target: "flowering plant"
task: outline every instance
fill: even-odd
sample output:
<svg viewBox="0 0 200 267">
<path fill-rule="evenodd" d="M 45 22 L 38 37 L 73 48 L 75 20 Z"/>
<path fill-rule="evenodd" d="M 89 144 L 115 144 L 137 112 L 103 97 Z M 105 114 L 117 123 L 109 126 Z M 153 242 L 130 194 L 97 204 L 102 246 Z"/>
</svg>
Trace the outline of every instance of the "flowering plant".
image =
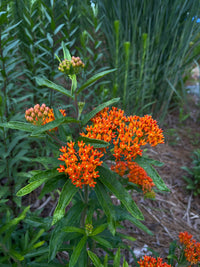
<svg viewBox="0 0 200 267">
<path fill-rule="evenodd" d="M 30 172 L 29 184 L 19 190 L 17 196 L 21 197 L 30 193 L 44 183 L 40 196 L 52 192 L 52 190 L 59 189 L 59 199 L 52 218 L 52 233 L 49 248 L 49 261 L 54 260 L 63 243 L 63 248 L 68 254 L 70 267 L 80 263 L 80 266 L 87 266 L 88 261 L 92 254 L 87 252 L 99 247 L 107 251 L 112 248 L 126 247 L 122 239 L 136 240 L 128 236 L 123 235 L 116 230 L 121 226 L 120 222 L 127 219 L 148 234 L 153 234 L 141 221 L 144 217 L 128 190 L 132 189 L 142 193 L 147 197 L 155 197 L 155 189 L 163 191 L 169 191 L 161 178 L 152 166 L 156 161 L 144 157 L 142 147 L 147 144 L 155 146 L 164 142 L 163 134 L 156 121 L 149 114 L 143 117 L 135 116 L 127 116 L 124 111 L 111 105 L 118 102 L 120 98 L 116 98 L 101 104 L 88 113 L 82 111 L 85 104 L 80 96 L 82 92 L 100 78 L 116 70 L 109 70 L 96 74 L 82 85 L 77 84 L 77 75 L 86 65 L 77 57 L 71 57 L 70 53 L 63 44 L 64 61 L 57 56 L 60 63 L 59 70 L 71 80 L 71 90 L 67 90 L 62 86 L 40 77 L 36 79 L 38 85 L 48 87 L 59 92 L 73 101 L 75 112 L 72 116 L 68 116 L 67 110 L 61 109 L 57 112 L 44 104 L 35 106 L 26 110 L 25 115 L 27 123 L 19 122 L 10 122 L 1 124 L 1 126 L 30 132 L 32 136 L 38 136 L 46 134 L 54 141 L 60 154 L 58 158 L 61 164 L 49 158 L 45 159 L 49 163 L 47 169 Z M 75 140 L 72 134 L 65 131 L 65 139 L 60 138 L 59 134 L 66 124 L 72 127 L 78 124 L 79 131 L 78 136 Z M 120 201 L 120 205 L 115 205 L 112 201 L 113 194 Z M 41 163 L 44 159 L 38 159 Z"/>
</svg>

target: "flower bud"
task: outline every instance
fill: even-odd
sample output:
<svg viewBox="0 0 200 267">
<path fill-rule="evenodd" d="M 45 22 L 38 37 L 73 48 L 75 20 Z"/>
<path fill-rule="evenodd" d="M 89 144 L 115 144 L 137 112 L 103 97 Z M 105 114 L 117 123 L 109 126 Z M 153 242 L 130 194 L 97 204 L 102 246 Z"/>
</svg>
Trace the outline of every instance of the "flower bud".
<svg viewBox="0 0 200 267">
<path fill-rule="evenodd" d="M 37 117 L 42 118 L 42 116 L 43 116 L 41 112 L 39 110 L 38 115 L 39 116 Z"/>
<path fill-rule="evenodd" d="M 37 103 L 34 107 L 34 109 L 39 109 L 40 107 L 39 103 L 38 105 Z"/>
<path fill-rule="evenodd" d="M 31 115 L 32 118 L 36 118 L 34 117 L 36 116 L 34 112 L 32 112 Z"/>
</svg>

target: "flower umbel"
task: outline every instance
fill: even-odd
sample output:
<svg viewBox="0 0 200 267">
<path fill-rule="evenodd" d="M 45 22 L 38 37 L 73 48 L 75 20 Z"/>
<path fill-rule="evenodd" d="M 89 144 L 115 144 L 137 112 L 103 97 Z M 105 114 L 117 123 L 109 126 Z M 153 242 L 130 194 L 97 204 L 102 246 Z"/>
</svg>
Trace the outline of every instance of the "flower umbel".
<svg viewBox="0 0 200 267">
<path fill-rule="evenodd" d="M 54 120 L 55 120 L 55 118 L 54 114 L 53 109 L 51 109 L 44 104 L 41 105 L 37 104 L 35 106 L 30 108 L 27 111 L 26 109 L 25 116 L 26 120 L 34 125 L 38 126 L 45 125 L 45 124 L 50 122 Z M 60 113 L 64 116 L 66 116 L 65 110 L 61 109 L 60 108 Z M 53 128 L 55 129 L 50 129 L 53 130 L 57 130 L 57 128 Z"/>
<path fill-rule="evenodd" d="M 145 117 L 133 116 L 125 116 L 123 110 L 112 107 L 112 109 L 104 108 L 101 112 L 97 113 L 95 117 L 91 119 L 92 125 L 86 127 L 86 133 L 81 133 L 81 136 L 97 139 L 103 140 L 110 143 L 114 146 L 113 153 L 115 160 L 116 165 L 113 166 L 112 169 L 113 170 L 122 176 L 126 173 L 128 173 L 127 178 L 128 176 L 129 181 L 141 186 L 144 193 L 151 192 L 151 189 L 154 184 L 151 178 L 147 174 L 145 170 L 133 161 L 138 156 L 142 156 L 142 151 L 141 147 L 149 143 L 151 146 L 155 146 L 160 143 L 164 143 L 164 137 L 161 130 L 158 126 L 156 121 L 152 119 L 152 117 L 148 115 L 143 116 Z M 106 152 L 106 149 L 103 150 Z"/>
<path fill-rule="evenodd" d="M 181 232 L 179 235 L 179 237 L 180 243 L 184 245 L 184 248 L 185 256 L 188 262 L 190 262 L 192 264 L 196 264 L 200 263 L 200 242 L 196 242 L 192 237 L 194 237 L 187 232 Z"/>
<path fill-rule="evenodd" d="M 145 255 L 143 259 L 140 259 L 140 261 L 138 261 L 139 266 L 142 267 L 172 267 L 172 266 L 162 262 L 163 259 L 158 257 L 156 260 L 154 257 L 148 256 Z"/>
<path fill-rule="evenodd" d="M 71 60 L 64 59 L 59 65 L 58 70 L 68 75 L 78 74 L 85 66 L 85 65 L 81 60 L 79 57 L 76 57 L 72 56 Z"/>
<path fill-rule="evenodd" d="M 94 187 L 96 183 L 95 179 L 99 177 L 98 172 L 97 170 L 96 172 L 96 167 L 101 165 L 104 162 L 100 161 L 100 159 L 103 155 L 103 153 L 92 147 L 94 146 L 87 145 L 82 141 L 78 143 L 78 151 L 75 150 L 75 144 L 76 143 L 72 142 L 67 143 L 67 147 L 63 147 L 59 150 L 63 153 L 61 154 L 59 160 L 60 160 L 65 162 L 66 168 L 64 165 L 60 165 L 60 168 L 56 169 L 60 172 L 65 172 L 69 177 L 72 181 L 72 183 L 78 187 L 82 188 L 83 185 L 89 185 L 90 187 Z"/>
</svg>

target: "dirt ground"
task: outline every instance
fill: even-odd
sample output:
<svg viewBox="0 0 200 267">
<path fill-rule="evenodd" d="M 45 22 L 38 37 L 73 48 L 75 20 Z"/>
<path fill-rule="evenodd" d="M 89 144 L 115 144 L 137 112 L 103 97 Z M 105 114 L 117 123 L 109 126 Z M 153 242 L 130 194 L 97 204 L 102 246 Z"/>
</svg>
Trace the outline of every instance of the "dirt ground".
<svg viewBox="0 0 200 267">
<path fill-rule="evenodd" d="M 188 118 L 180 123 L 178 112 L 170 115 L 169 115 L 163 127 L 165 138 L 165 144 L 161 144 L 154 148 L 148 150 L 149 156 L 164 163 L 164 166 L 156 168 L 158 172 L 170 190 L 170 192 L 158 193 L 157 192 L 155 200 L 146 199 L 134 193 L 133 198 L 136 202 L 144 214 L 145 220 L 144 224 L 155 234 L 150 236 L 134 227 L 128 221 L 125 224 L 127 234 L 138 239 L 131 246 L 135 254 L 140 257 L 151 252 L 148 252 L 147 247 L 149 247 L 160 255 L 159 256 L 165 259 L 168 254 L 169 244 L 174 240 L 178 240 L 179 232 L 187 231 L 195 237 L 193 238 L 200 242 L 200 196 L 194 197 L 191 192 L 186 189 L 186 183 L 182 177 L 189 174 L 180 167 L 184 166 L 191 167 L 192 165 L 191 155 L 194 149 L 200 148 L 200 105 L 196 101 L 194 97 L 190 95 L 188 106 L 189 104 Z M 130 266 L 132 266 L 133 258 L 129 251 L 126 256 Z"/>
</svg>

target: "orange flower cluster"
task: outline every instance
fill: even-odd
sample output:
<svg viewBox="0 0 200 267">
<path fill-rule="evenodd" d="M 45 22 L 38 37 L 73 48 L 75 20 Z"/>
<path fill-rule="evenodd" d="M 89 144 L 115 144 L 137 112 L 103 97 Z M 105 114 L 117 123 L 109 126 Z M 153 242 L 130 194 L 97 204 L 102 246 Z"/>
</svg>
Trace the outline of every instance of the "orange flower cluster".
<svg viewBox="0 0 200 267">
<path fill-rule="evenodd" d="M 103 153 L 92 147 L 94 146 L 87 145 L 82 141 L 77 143 L 79 148 L 77 153 L 74 147 L 76 143 L 72 142 L 67 143 L 67 147 L 63 147 L 59 150 L 64 154 L 60 155 L 60 156 L 59 160 L 64 161 L 66 166 L 62 165 L 57 170 L 60 172 L 65 172 L 69 177 L 72 181 L 72 183 L 78 187 L 82 188 L 83 185 L 89 185 L 90 187 L 94 187 L 96 183 L 95 179 L 100 176 L 98 174 L 98 171 L 95 170 L 97 166 L 99 166 L 104 162 L 100 161 L 100 159 L 103 155 Z"/>
<path fill-rule="evenodd" d="M 194 237 L 187 232 L 181 232 L 179 235 L 179 239 L 181 244 L 183 244 L 185 248 L 184 247 L 185 256 L 188 262 L 190 262 L 192 264 L 196 264 L 200 263 L 200 242 L 195 242 L 197 241 L 191 238 Z"/>
<path fill-rule="evenodd" d="M 162 258 L 159 258 L 159 257 L 156 259 L 150 256 L 146 256 L 146 254 L 143 259 L 144 260 L 140 259 L 140 261 L 138 261 L 139 266 L 142 267 L 172 267 L 172 266 L 162 262 Z"/>
<path fill-rule="evenodd" d="M 160 143 L 164 143 L 164 137 L 161 130 L 158 126 L 156 121 L 152 119 L 152 117 L 148 115 L 143 116 L 145 117 L 133 116 L 125 116 L 123 110 L 113 107 L 109 112 L 109 108 L 105 108 L 100 112 L 91 120 L 93 124 L 91 126 L 87 126 L 86 129 L 87 133 L 81 133 L 81 135 L 87 137 L 102 140 L 109 142 L 114 145 L 114 151 L 113 155 L 115 158 L 116 164 L 113 168 L 113 170 L 122 175 L 128 170 L 130 172 L 128 176 L 129 181 L 136 183 L 141 186 L 144 191 L 151 191 L 151 188 L 154 184 L 152 180 L 140 166 L 132 161 L 139 155 L 142 156 L 142 151 L 141 147 L 148 143 L 152 146 L 155 146 Z"/>
<path fill-rule="evenodd" d="M 45 124 L 50 122 L 54 120 L 55 120 L 55 118 L 54 114 L 53 109 L 51 109 L 44 104 L 41 105 L 37 104 L 32 108 L 32 107 L 27 110 L 26 109 L 25 116 L 26 120 L 34 125 L 40 126 L 41 125 L 45 125 Z M 61 109 L 59 110 L 63 116 L 66 116 L 65 110 Z M 51 130 L 57 130 L 57 128 L 55 128 Z"/>
<path fill-rule="evenodd" d="M 26 120 L 34 125 L 42 125 L 44 120 L 47 118 L 50 110 L 51 109 L 44 104 L 41 105 L 37 104 L 35 106 L 30 108 L 26 110 L 25 115 Z"/>
<path fill-rule="evenodd" d="M 123 177 L 126 172 L 129 180 L 131 182 L 140 186 L 142 189 L 144 193 L 151 192 L 152 187 L 155 186 L 155 185 L 152 180 L 147 174 L 146 171 L 135 162 L 131 161 L 123 162 L 125 161 L 118 161 L 116 164 L 111 167 L 111 169 Z"/>
</svg>

